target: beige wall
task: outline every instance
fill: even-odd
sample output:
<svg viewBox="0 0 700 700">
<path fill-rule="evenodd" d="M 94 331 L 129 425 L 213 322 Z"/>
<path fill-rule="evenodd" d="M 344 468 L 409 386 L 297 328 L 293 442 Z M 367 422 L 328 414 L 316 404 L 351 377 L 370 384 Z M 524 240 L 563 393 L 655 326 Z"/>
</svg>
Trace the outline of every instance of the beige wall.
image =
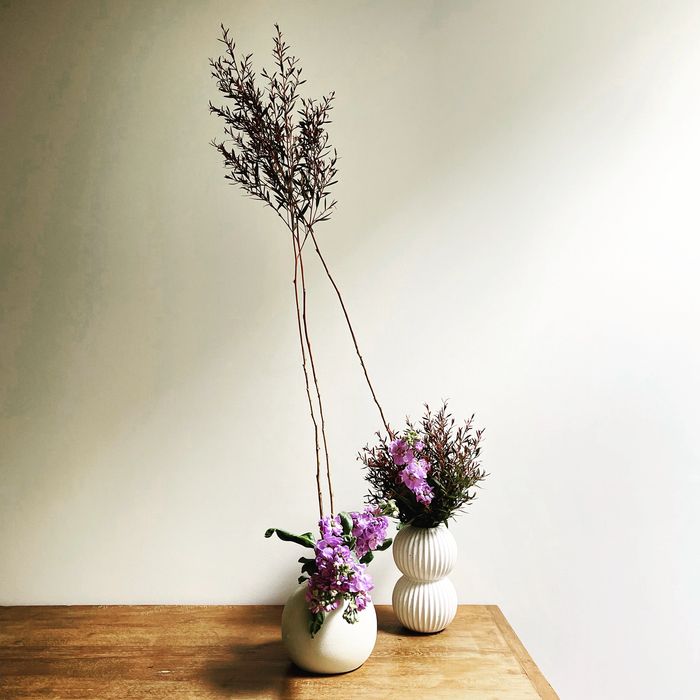
<svg viewBox="0 0 700 700">
<path fill-rule="evenodd" d="M 272 215 L 224 184 L 219 158 L 206 143 L 221 130 L 205 107 L 213 92 L 206 59 L 217 51 L 217 25 L 223 19 L 259 64 L 268 60 L 273 21 L 279 21 L 301 58 L 312 92 L 338 91 L 333 137 L 342 156 L 338 216 L 322 230 L 323 243 L 350 306 L 370 370 L 392 422 L 446 396 L 461 416 L 474 412 L 487 428 L 486 465 L 491 475 L 471 513 L 453 527 L 462 551 L 454 579 L 463 602 L 498 602 L 563 698 L 691 698 L 700 693 L 690 669 L 700 664 L 698 411 L 700 336 L 698 163 L 700 159 L 700 5 L 695 2 L 286 2 L 57 2 L 2 2 L 0 30 L 0 603 L 280 602 L 293 586 L 297 553 L 290 545 L 261 539 L 266 526 L 307 529 L 315 517 L 311 440 L 294 333 L 290 243 Z M 359 505 L 365 487 L 354 454 L 378 426 L 332 294 L 315 269 L 310 311 L 327 411 L 340 507 Z M 374 566 L 378 601 L 387 603 L 396 572 L 388 554 Z"/>
</svg>

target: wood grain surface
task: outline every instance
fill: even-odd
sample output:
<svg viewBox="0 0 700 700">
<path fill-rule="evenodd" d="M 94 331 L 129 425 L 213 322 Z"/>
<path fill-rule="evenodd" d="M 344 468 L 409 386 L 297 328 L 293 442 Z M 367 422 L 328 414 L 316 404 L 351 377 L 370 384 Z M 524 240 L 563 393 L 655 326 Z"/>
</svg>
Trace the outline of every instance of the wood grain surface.
<svg viewBox="0 0 700 700">
<path fill-rule="evenodd" d="M 432 635 L 416 635 L 399 626 L 389 606 L 377 606 L 379 633 L 373 655 L 358 671 L 338 676 L 318 676 L 305 673 L 289 662 L 282 647 L 279 629 L 281 606 L 134 606 L 0 607 L 0 698 L 60 698 L 101 700 L 143 698 L 159 700 L 238 698 L 391 700 L 395 698 L 506 700 L 510 699 L 557 698 L 497 606 L 460 606 L 456 619 L 446 631 Z"/>
</svg>

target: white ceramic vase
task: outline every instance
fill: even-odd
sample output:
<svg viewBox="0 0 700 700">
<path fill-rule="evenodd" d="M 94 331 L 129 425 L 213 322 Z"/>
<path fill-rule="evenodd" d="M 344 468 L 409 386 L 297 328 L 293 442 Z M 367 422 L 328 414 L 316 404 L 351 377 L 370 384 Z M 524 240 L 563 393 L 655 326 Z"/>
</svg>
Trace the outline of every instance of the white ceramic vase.
<svg viewBox="0 0 700 700">
<path fill-rule="evenodd" d="M 392 598 L 393 609 L 399 620 L 408 629 L 419 632 L 430 633 L 441 631 L 451 623 L 457 611 L 457 596 L 455 588 L 447 576 L 456 564 L 457 546 L 454 537 L 445 524 L 432 528 L 406 526 L 400 529 L 394 541 L 392 549 L 395 563 L 403 575 L 395 585 Z"/>
<path fill-rule="evenodd" d="M 348 602 L 338 609 L 327 614 L 320 630 L 312 638 L 309 631 L 309 623 L 310 615 L 305 597 L 306 585 L 302 585 L 288 600 L 282 613 L 282 640 L 291 659 L 296 665 L 305 670 L 321 674 L 338 674 L 354 670 L 363 664 L 371 653 L 375 645 L 377 634 L 377 620 L 374 605 L 370 602 L 363 611 L 359 612 L 357 621 L 351 625 L 341 617 Z"/>
</svg>

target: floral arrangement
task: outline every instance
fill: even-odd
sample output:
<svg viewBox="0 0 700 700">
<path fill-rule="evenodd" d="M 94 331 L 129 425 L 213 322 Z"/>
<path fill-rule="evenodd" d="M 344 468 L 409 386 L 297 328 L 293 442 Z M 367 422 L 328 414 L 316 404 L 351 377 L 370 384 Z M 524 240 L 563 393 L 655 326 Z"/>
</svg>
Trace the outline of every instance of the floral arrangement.
<svg viewBox="0 0 700 700">
<path fill-rule="evenodd" d="M 314 557 L 301 557 L 299 561 L 302 565 L 299 583 L 306 582 L 306 598 L 311 615 L 309 625 L 310 634 L 314 636 L 322 626 L 326 614 L 337 609 L 347 601 L 342 617 L 349 623 L 356 622 L 358 612 L 363 611 L 371 599 L 370 594 L 374 584 L 367 571 L 367 565 L 373 560 L 374 552 L 387 549 L 393 541 L 387 537 L 389 522 L 387 515 L 395 515 L 395 505 L 387 502 L 381 506 L 369 506 L 360 512 L 342 512 L 337 515 L 322 517 L 318 522 L 320 537 L 315 540 L 312 532 L 296 535 L 274 528 L 267 530 L 264 536 L 269 537 L 276 533 L 281 540 L 293 542 L 314 550 Z"/>
<path fill-rule="evenodd" d="M 478 463 L 482 431 L 472 431 L 472 419 L 456 430 L 445 405 L 433 416 L 429 409 L 418 428 L 409 423 L 399 435 L 390 429 L 372 384 L 340 289 L 320 248 L 316 227 L 330 219 L 337 205 L 330 192 L 337 181 L 337 152 L 330 144 L 327 130 L 335 93 L 316 99 L 301 97 L 302 70 L 277 25 L 273 43 L 274 69 L 255 75 L 251 54 L 241 56 L 227 29 L 221 25 L 225 54 L 210 61 L 213 79 L 226 102 L 222 107 L 209 103 L 210 112 L 224 121 L 224 139 L 211 142 L 223 159 L 227 180 L 272 210 L 288 230 L 292 246 L 294 301 L 302 368 L 315 449 L 315 471 L 319 518 L 319 537 L 310 532 L 297 535 L 273 527 L 264 533 L 312 549 L 314 557 L 301 557 L 300 584 L 305 583 L 311 636 L 319 631 L 327 614 L 343 607 L 343 619 L 352 624 L 371 600 L 372 583 L 366 568 L 376 552 L 389 548 L 392 540 L 386 536 L 390 516 L 426 528 L 445 522 L 474 498 L 472 490 L 485 476 Z M 387 437 L 378 432 L 379 444 L 360 453 L 371 487 L 368 506 L 362 511 L 336 513 L 326 428 L 326 415 L 309 332 L 305 262 L 310 247 L 337 297 L 371 396 L 380 414 Z M 330 515 L 325 515 L 326 488 Z"/>
<path fill-rule="evenodd" d="M 241 56 L 223 24 L 221 41 L 225 48 L 225 54 L 210 61 L 212 76 L 226 103 L 220 107 L 209 102 L 210 112 L 223 120 L 225 139 L 211 142 L 223 159 L 227 180 L 241 187 L 245 193 L 273 210 L 289 231 L 292 245 L 294 299 L 302 367 L 315 448 L 320 538 L 309 532 L 298 536 L 272 527 L 264 535 L 270 538 L 275 532 L 281 539 L 314 549 L 314 557 L 301 557 L 302 575 L 298 582 L 307 582 L 306 596 L 310 613 L 310 631 L 312 636 L 320 629 L 326 614 L 347 603 L 343 612 L 344 619 L 351 624 L 371 600 L 372 581 L 366 569 L 375 551 L 386 549 L 392 542 L 386 535 L 391 506 L 383 502 L 360 512 L 334 514 L 335 509 L 324 407 L 314 357 L 308 323 L 305 254 L 311 246 L 338 299 L 368 387 L 386 430 L 388 426 L 369 377 L 345 303 L 320 247 L 316 230 L 317 225 L 330 219 L 336 204 L 330 193 L 337 180 L 337 153 L 330 145 L 327 131 L 335 93 L 316 99 L 302 97 L 300 91 L 305 82 L 298 59 L 293 56 L 278 26 L 273 41 L 274 69 L 261 71 L 260 80 L 253 70 L 251 54 Z M 325 485 L 331 515 L 325 515 Z"/>
<path fill-rule="evenodd" d="M 483 430 L 473 429 L 473 416 L 458 428 L 444 401 L 439 410 L 434 414 L 426 404 L 424 416 L 417 426 L 407 419 L 405 430 L 397 434 L 389 430 L 387 437 L 377 432 L 378 444 L 372 447 L 365 446 L 358 457 L 366 469 L 365 479 L 370 483 L 369 502 L 378 504 L 390 499 L 396 502 L 400 523 L 424 527 L 434 527 L 447 521 L 465 508 L 476 496 L 474 489 L 487 475 L 479 463 Z"/>
</svg>

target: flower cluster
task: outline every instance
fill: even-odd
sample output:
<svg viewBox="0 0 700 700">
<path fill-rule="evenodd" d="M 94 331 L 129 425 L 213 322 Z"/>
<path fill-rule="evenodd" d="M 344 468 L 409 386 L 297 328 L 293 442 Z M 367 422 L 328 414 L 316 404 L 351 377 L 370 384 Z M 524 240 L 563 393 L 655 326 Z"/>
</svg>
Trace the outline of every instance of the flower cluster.
<svg viewBox="0 0 700 700">
<path fill-rule="evenodd" d="M 345 599 L 349 602 L 342 615 L 349 622 L 356 621 L 357 613 L 365 608 L 367 603 L 371 601 L 370 592 L 373 588 L 373 582 L 367 571 L 367 564 L 360 562 L 346 542 L 339 516 L 329 516 L 318 521 L 321 537 L 314 545 L 315 559 L 315 571 L 311 572 L 307 584 L 306 599 L 312 614 L 327 613 L 339 608 Z"/>
<path fill-rule="evenodd" d="M 355 546 L 355 551 L 358 558 L 361 559 L 365 557 L 370 553 L 377 550 L 387 539 L 387 532 L 389 523 L 388 519 L 383 513 L 382 509 L 377 506 L 368 506 L 361 512 L 351 512 L 350 515 L 353 521 L 352 534 L 356 541 Z"/>
<path fill-rule="evenodd" d="M 430 504 L 434 495 L 433 490 L 426 480 L 431 466 L 424 458 L 418 456 L 424 448 L 424 443 L 416 438 L 411 432 L 407 431 L 406 437 L 393 440 L 389 446 L 389 451 L 395 464 L 404 468 L 398 473 L 398 479 L 414 494 L 417 501 L 426 506 Z"/>
<path fill-rule="evenodd" d="M 416 426 L 409 419 L 403 431 L 397 432 L 387 429 L 388 435 L 377 433 L 378 441 L 374 446 L 366 446 L 358 455 L 366 469 L 366 478 L 371 488 L 368 499 L 370 503 L 380 504 L 391 498 L 397 503 L 400 522 L 421 527 L 433 527 L 446 522 L 470 503 L 476 496 L 475 489 L 486 476 L 479 462 L 483 430 L 473 428 L 473 417 L 458 426 L 447 410 L 447 406 L 445 402 L 437 412 L 432 412 L 426 405 L 426 413 Z"/>
<path fill-rule="evenodd" d="M 318 522 L 320 537 L 316 540 L 311 533 L 296 535 L 273 528 L 265 532 L 267 538 L 276 533 L 280 539 L 294 542 L 313 549 L 314 557 L 301 557 L 302 574 L 299 578 L 299 583 L 306 581 L 306 598 L 310 613 L 310 630 L 312 637 L 321 628 L 326 614 L 343 607 L 343 618 L 349 623 L 355 623 L 358 614 L 371 602 L 372 579 L 367 570 L 367 566 L 374 556 L 374 552 L 387 549 L 392 541 L 387 535 L 389 521 L 386 515 L 396 511 L 393 503 L 366 507 L 362 512 L 341 513 L 321 518 Z"/>
</svg>

